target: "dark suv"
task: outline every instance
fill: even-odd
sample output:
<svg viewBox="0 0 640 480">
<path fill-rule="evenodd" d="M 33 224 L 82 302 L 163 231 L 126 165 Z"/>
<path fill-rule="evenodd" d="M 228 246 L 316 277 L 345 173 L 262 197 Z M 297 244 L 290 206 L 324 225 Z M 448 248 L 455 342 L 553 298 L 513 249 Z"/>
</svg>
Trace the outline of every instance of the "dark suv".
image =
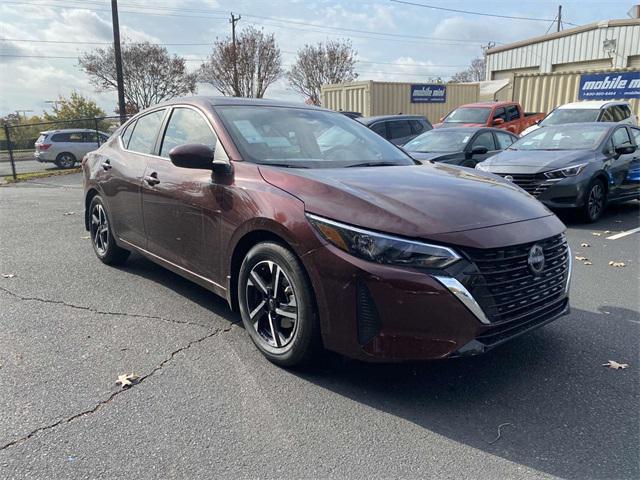
<svg viewBox="0 0 640 480">
<path fill-rule="evenodd" d="M 426 117 L 417 115 L 391 115 L 387 116 L 360 117 L 355 119 L 384 138 L 399 146 L 403 145 L 419 135 L 433 129 L 431 124 Z"/>
<path fill-rule="evenodd" d="M 419 165 L 399 149 L 355 121 L 339 113 L 308 106 L 252 99 L 196 97 L 176 100 L 147 109 L 128 121 L 102 147 L 86 156 L 83 163 L 86 222 L 97 257 L 109 265 L 124 262 L 132 250 L 223 297 L 240 312 L 246 331 L 260 351 L 273 362 L 289 367 L 309 360 L 320 346 L 363 360 L 432 359 L 479 353 L 567 313 L 571 256 L 564 234 L 565 226 L 544 206 L 515 185 L 490 174 L 443 164 Z"/>
</svg>

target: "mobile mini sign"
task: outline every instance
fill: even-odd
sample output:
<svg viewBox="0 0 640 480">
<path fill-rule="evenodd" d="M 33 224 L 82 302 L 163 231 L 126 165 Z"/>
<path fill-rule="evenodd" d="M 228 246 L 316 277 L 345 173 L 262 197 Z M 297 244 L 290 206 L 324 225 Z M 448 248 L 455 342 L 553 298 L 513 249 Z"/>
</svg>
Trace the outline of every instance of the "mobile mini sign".
<svg viewBox="0 0 640 480">
<path fill-rule="evenodd" d="M 611 73 L 601 74 L 581 74 L 578 99 L 582 100 L 604 100 L 640 98 L 640 71 L 634 71 L 630 72 Z"/>
<path fill-rule="evenodd" d="M 411 103 L 446 103 L 446 86 L 441 84 L 419 84 L 417 85 L 411 85 Z"/>
</svg>

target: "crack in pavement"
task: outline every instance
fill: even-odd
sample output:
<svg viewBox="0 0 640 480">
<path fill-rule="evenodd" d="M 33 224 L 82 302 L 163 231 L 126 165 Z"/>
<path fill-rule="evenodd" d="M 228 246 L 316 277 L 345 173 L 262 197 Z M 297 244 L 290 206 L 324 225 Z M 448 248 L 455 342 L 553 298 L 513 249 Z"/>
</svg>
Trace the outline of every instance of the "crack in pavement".
<svg viewBox="0 0 640 480">
<path fill-rule="evenodd" d="M 83 417 L 97 412 L 104 406 L 109 404 L 115 397 L 135 387 L 130 387 L 126 388 L 122 388 L 114 392 L 105 399 L 101 400 L 93 407 L 45 426 L 37 428 L 24 436 L 0 446 L 0 452 L 9 448 L 25 442 L 41 432 L 50 430 L 64 424 L 67 424 Z M 193 346 L 198 344 L 220 333 L 224 333 L 230 331 L 236 323 L 231 323 L 226 327 L 217 329 L 203 336 L 189 342 L 185 345 L 171 352 L 168 357 L 155 367 L 147 374 L 139 378 L 133 386 L 139 385 L 159 371 L 163 369 L 176 355 L 189 349 Z"/>
<path fill-rule="evenodd" d="M 61 300 L 48 299 L 37 297 L 26 297 L 0 286 L 0 290 L 22 301 L 31 301 L 65 306 L 71 308 L 87 311 L 97 314 L 102 315 L 123 316 L 135 318 L 141 318 L 155 320 L 159 320 L 170 323 L 196 326 L 204 328 L 208 328 L 211 326 L 195 322 L 171 319 L 153 315 L 129 313 L 124 312 L 104 311 L 96 309 L 92 307 L 77 305 Z"/>
</svg>

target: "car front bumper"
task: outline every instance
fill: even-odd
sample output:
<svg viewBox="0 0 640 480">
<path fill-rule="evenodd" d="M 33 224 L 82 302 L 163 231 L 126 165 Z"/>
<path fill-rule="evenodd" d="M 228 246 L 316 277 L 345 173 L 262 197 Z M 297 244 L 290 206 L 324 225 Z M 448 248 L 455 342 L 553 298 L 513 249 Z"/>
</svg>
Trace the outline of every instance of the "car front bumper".
<svg viewBox="0 0 640 480">
<path fill-rule="evenodd" d="M 479 291 L 473 271 L 473 261 L 466 259 L 449 272 L 425 272 L 369 262 L 354 257 L 330 245 L 326 245 L 306 255 L 304 260 L 315 290 L 325 347 L 350 357 L 367 361 L 425 360 L 479 354 L 531 330 L 546 324 L 569 312 L 568 285 L 570 278 L 570 251 L 566 254 L 567 273 L 553 302 L 540 309 L 537 315 L 525 314 L 523 320 L 501 321 L 493 317 L 477 297 Z"/>
</svg>

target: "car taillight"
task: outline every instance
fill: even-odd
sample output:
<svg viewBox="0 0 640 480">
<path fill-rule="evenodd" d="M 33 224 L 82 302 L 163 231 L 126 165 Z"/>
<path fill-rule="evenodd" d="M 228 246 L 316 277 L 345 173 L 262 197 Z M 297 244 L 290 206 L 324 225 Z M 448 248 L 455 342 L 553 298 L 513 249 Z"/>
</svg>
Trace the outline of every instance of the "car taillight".
<svg viewBox="0 0 640 480">
<path fill-rule="evenodd" d="M 52 144 L 39 144 L 38 146 L 37 144 L 37 149 L 40 150 L 46 150 L 51 147 Z"/>
</svg>

